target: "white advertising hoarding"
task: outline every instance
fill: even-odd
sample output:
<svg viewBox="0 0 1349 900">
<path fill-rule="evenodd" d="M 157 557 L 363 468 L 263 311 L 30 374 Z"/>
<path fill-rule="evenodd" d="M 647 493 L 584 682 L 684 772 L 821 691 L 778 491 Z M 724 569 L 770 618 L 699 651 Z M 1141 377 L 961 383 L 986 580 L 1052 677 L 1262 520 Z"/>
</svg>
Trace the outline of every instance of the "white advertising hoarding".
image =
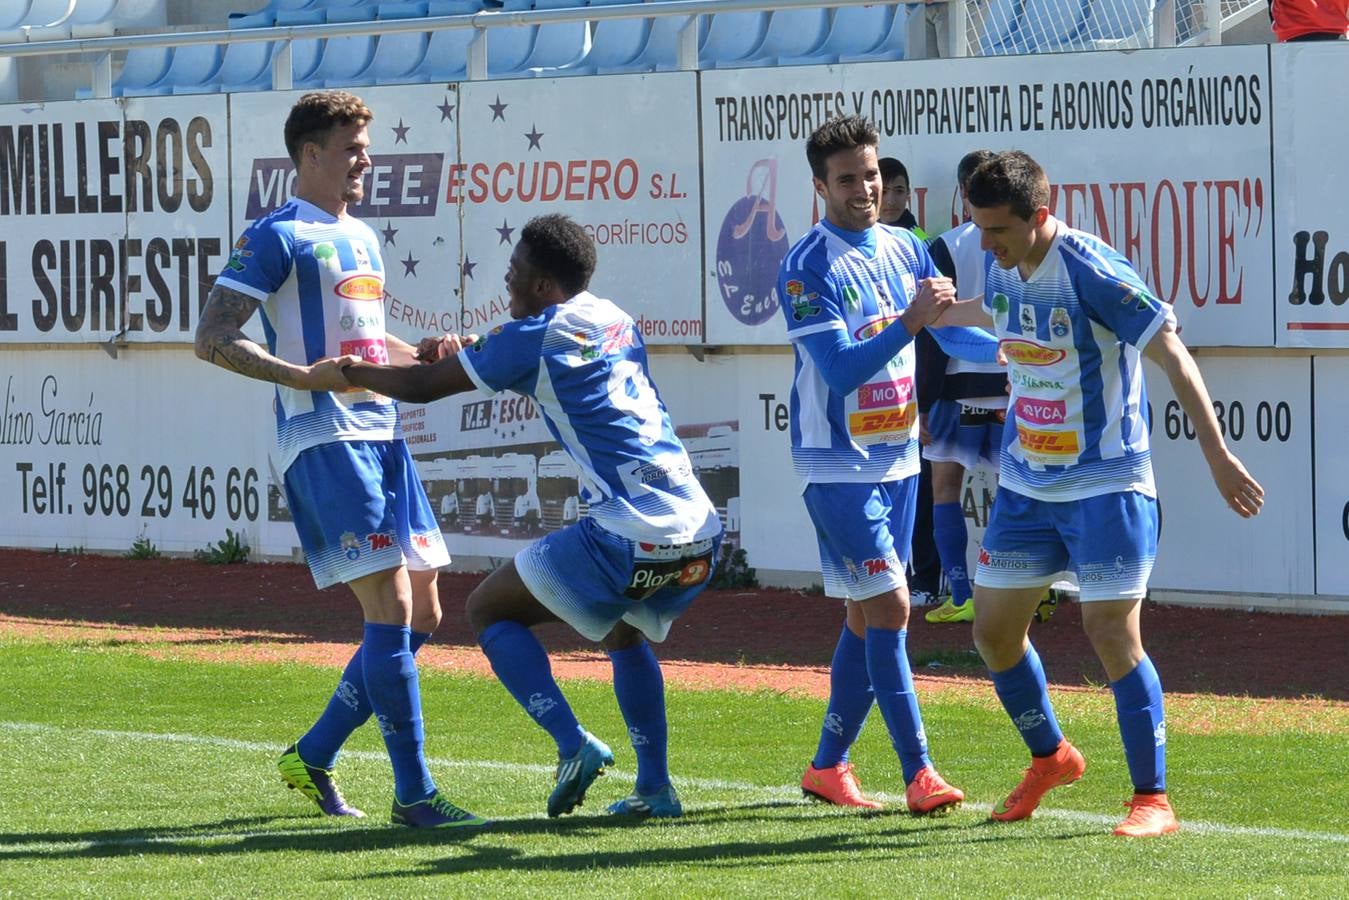
<svg viewBox="0 0 1349 900">
<path fill-rule="evenodd" d="M 201 304 L 227 254 L 229 237 L 226 105 L 222 96 L 119 101 L 107 100 L 0 106 L 0 328 L 0 342 L 55 343 L 109 342 L 191 342 Z"/>
<path fill-rule="evenodd" d="M 1349 226 L 1345 214 L 1345 199 L 1349 194 L 1349 175 L 1338 154 L 1349 142 L 1349 122 L 1343 114 L 1343 86 L 1349 78 L 1349 59 L 1334 45 L 1312 44 L 1276 44 L 1269 49 L 1275 85 L 1273 113 L 1275 133 L 1288 139 L 1279 141 L 1276 174 L 1275 258 L 1277 315 L 1276 344 L 1291 347 L 1349 347 Z"/>
<path fill-rule="evenodd" d="M 78 547 L 93 550 L 124 550 L 142 535 L 162 551 L 187 552 L 213 545 L 231 528 L 262 554 L 289 556 L 296 542 L 292 527 L 269 524 L 269 452 L 273 441 L 272 386 L 231 375 L 197 360 L 188 350 L 122 348 L 116 360 L 94 348 L 43 351 L 18 350 L 5 353 L 0 368 L 0 390 L 5 391 L 0 429 L 0 462 L 6 514 L 0 521 L 0 545 L 31 548 Z"/>
<path fill-rule="evenodd" d="M 1303 358 L 1199 358 L 1199 365 L 1229 446 L 1266 490 L 1265 506 L 1255 519 L 1242 519 L 1228 508 L 1214 485 L 1190 420 L 1179 406 L 1162 371 L 1150 364 L 1145 367 L 1152 418 L 1151 443 L 1162 518 L 1158 557 L 1151 583 L 1155 589 L 1286 595 L 1314 593 L 1314 551 L 1312 507 L 1312 418 L 1310 360 Z"/>
<path fill-rule="evenodd" d="M 1080 54 L 1009 58 L 915 61 L 844 66 L 710 71 L 701 76 L 708 342 L 735 344 L 782 343 L 786 333 L 775 295 L 775 272 L 784 253 L 823 213 L 804 154 L 805 139 L 825 118 L 844 113 L 870 116 L 881 132 L 881 155 L 899 157 L 908 167 L 913 191 L 912 209 L 929 232 L 938 233 L 956 223 L 955 166 L 964 154 L 977 148 L 1026 150 L 1045 166 L 1051 185 L 1051 209 L 1070 226 L 1097 233 L 1128 257 L 1162 298 L 1173 303 L 1191 345 L 1272 346 L 1272 284 L 1268 258 L 1271 225 L 1268 61 L 1263 47 L 1227 47 L 1188 51 L 1091 54 L 1089 75 Z"/>
<path fill-rule="evenodd" d="M 1315 394 L 1315 511 L 1317 578 L 1317 593 L 1349 598 L 1349 389 L 1349 357 L 1317 357 L 1313 362 Z"/>
<path fill-rule="evenodd" d="M 503 278 L 520 229 L 532 216 L 565 213 L 583 225 L 596 243 L 599 263 L 590 290 L 614 301 L 633 317 L 648 344 L 702 344 L 696 81 L 691 73 L 553 79 L 529 79 L 460 84 L 462 159 L 447 175 L 443 199 L 462 216 L 465 330 L 474 331 L 507 318 Z"/>
</svg>

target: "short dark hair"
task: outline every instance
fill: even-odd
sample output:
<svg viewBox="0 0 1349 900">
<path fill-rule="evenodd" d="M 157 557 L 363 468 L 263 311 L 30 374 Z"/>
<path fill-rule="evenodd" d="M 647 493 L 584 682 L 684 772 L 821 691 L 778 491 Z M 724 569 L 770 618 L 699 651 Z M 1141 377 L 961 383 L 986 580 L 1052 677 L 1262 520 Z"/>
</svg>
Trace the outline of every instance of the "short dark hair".
<svg viewBox="0 0 1349 900">
<path fill-rule="evenodd" d="M 976 208 L 990 208 L 1005 205 L 1019 218 L 1029 221 L 1037 209 L 1048 206 L 1050 193 L 1047 175 L 1035 160 L 1022 151 L 1004 151 L 978 166 L 971 176 L 967 193 L 969 203 Z"/>
<path fill-rule="evenodd" d="M 907 187 L 911 182 L 907 169 L 899 159 L 892 157 L 883 157 L 878 162 L 883 184 L 887 186 L 896 178 L 903 178 Z"/>
<path fill-rule="evenodd" d="M 356 124 L 364 125 L 373 120 L 373 114 L 360 98 L 346 91 L 328 91 L 310 92 L 300 97 L 292 107 L 284 126 L 284 137 L 287 151 L 296 167 L 300 165 L 300 153 L 304 144 L 311 142 L 324 144 L 332 127 Z"/>
<path fill-rule="evenodd" d="M 521 230 L 520 242 L 526 246 L 528 263 L 544 274 L 554 279 L 568 295 L 575 295 L 586 289 L 596 267 L 597 259 L 595 244 L 584 228 L 568 216 L 561 214 L 549 214 L 530 219 Z"/>
<path fill-rule="evenodd" d="M 978 149 L 968 153 L 958 162 L 957 173 L 958 183 L 960 187 L 967 190 L 970 178 L 976 169 L 985 162 L 995 158 L 996 154 L 992 151 L 987 149 Z"/>
<path fill-rule="evenodd" d="M 829 119 L 813 132 L 807 140 L 806 154 L 813 176 L 822 180 L 826 179 L 827 171 L 826 160 L 836 152 L 863 146 L 878 147 L 880 134 L 870 120 L 857 115 L 849 115 Z"/>
</svg>

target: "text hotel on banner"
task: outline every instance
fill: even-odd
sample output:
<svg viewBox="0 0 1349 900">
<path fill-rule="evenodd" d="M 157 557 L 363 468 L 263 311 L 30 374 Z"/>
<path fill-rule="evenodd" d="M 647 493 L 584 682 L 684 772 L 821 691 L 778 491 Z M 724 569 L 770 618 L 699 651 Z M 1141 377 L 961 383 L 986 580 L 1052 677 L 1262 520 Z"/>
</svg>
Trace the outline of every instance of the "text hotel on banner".
<svg viewBox="0 0 1349 900">
<path fill-rule="evenodd" d="M 1262 46 L 1092 55 L 1090 78 L 1084 78 L 1079 55 L 1037 57 L 1032 70 L 1023 59 L 990 58 L 776 69 L 719 70 L 702 74 L 704 169 L 719 175 L 705 183 L 708 331 L 709 343 L 772 344 L 786 339 L 774 282 L 781 257 L 823 214 L 804 155 L 804 143 L 814 128 L 831 115 L 854 112 L 871 118 L 881 132 L 881 155 L 901 158 L 910 173 L 913 211 L 928 232 L 936 234 L 958 222 L 955 165 L 964 154 L 978 148 L 1025 150 L 1044 164 L 1052 184 L 1051 209 L 1070 226 L 1097 233 L 1127 256 L 1161 298 L 1173 304 L 1191 345 L 1272 346 L 1268 249 L 1271 221 L 1268 62 Z"/>
<path fill-rule="evenodd" d="M 0 342 L 191 342 L 199 310 L 228 248 L 226 101 L 218 96 L 119 102 L 109 100 L 43 104 L 36 108 L 0 105 L 0 266 Z"/>
<path fill-rule="evenodd" d="M 1342 87 L 1349 78 L 1349 60 L 1333 46 L 1282 44 L 1270 47 L 1272 68 L 1276 77 L 1275 114 L 1276 133 L 1294 137 L 1279 144 L 1275 255 L 1278 346 L 1296 347 L 1349 348 L 1349 223 L 1345 215 L 1345 197 L 1349 195 L 1349 175 L 1341 161 L 1343 147 L 1349 144 L 1349 123 L 1344 115 L 1326 113 L 1342 107 Z"/>
</svg>

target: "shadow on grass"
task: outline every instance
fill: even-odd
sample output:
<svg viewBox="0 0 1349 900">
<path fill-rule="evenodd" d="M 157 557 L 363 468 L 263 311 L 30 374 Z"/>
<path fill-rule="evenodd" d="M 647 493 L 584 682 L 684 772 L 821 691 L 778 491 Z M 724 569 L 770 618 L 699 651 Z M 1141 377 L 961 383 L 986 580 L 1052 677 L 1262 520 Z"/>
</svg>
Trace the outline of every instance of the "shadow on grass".
<svg viewBox="0 0 1349 900">
<path fill-rule="evenodd" d="M 422 861 L 420 870 L 401 869 L 363 874 L 355 880 L 475 871 L 584 871 L 602 865 L 609 868 L 646 867 L 682 862 L 746 862 L 789 855 L 880 853 L 934 848 L 934 835 L 966 843 L 1045 840 L 1044 833 L 1020 833 L 951 818 L 921 819 L 897 810 L 839 817 L 840 822 L 880 823 L 880 830 L 848 830 L 784 840 L 725 841 L 698 836 L 707 826 L 776 822 L 785 827 L 794 821 L 812 829 L 833 820 L 816 816 L 796 819 L 776 813 L 802 808 L 800 802 L 768 801 L 694 809 L 681 819 L 644 821 L 622 816 L 583 816 L 554 819 L 527 817 L 498 819 L 481 828 L 419 830 L 369 823 L 338 822 L 306 816 L 260 816 L 164 827 L 52 832 L 0 833 L 0 861 L 17 860 L 107 859 L 153 856 L 225 857 L 242 854 L 288 852 L 347 853 L 454 845 L 459 851 L 453 856 Z M 497 839 L 538 836 L 583 841 L 616 829 L 649 838 L 630 850 L 559 852 L 554 839 L 536 854 L 513 846 L 499 846 Z M 1063 840 L 1099 835 L 1099 829 L 1086 828 L 1055 836 Z M 651 840 L 668 836 L 677 846 L 651 846 Z"/>
</svg>

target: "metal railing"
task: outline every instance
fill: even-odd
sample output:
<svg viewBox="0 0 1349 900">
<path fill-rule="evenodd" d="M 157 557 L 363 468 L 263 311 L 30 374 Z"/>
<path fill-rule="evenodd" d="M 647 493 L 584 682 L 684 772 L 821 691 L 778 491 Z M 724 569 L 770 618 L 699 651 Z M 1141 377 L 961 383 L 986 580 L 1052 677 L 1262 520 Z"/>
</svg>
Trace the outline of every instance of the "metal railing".
<svg viewBox="0 0 1349 900">
<path fill-rule="evenodd" d="M 871 0 L 656 0 L 618 5 L 522 11 L 486 10 L 466 15 L 251 28 L 158 33 L 0 45 L 0 58 L 22 59 L 72 54 L 93 57 L 91 97 L 112 97 L 114 54 L 123 51 L 205 45 L 221 47 L 252 43 L 277 43 L 271 62 L 272 89 L 292 89 L 291 47 L 292 41 L 432 32 L 446 30 L 474 30 L 467 49 L 466 79 L 483 80 L 488 77 L 487 43 L 493 29 L 584 22 L 662 17 L 688 17 L 678 31 L 675 66 L 680 70 L 698 70 L 698 30 L 701 15 L 883 5 Z M 1228 15 L 1240 22 L 1263 0 L 1162 0 L 1154 20 L 1154 33 L 1144 45 L 1171 46 L 1181 43 L 1220 43 L 1225 9 L 1235 9 Z M 937 48 L 938 55 L 954 57 L 971 56 L 971 34 L 980 21 L 970 14 L 988 6 L 988 0 L 932 0 L 932 5 L 946 5 L 950 28 L 946 46 Z M 926 33 L 919 39 L 919 29 L 926 29 L 925 14 L 909 15 L 909 59 L 927 56 Z M 1203 23 L 1177 31 L 1176 3 L 1188 9 L 1202 5 Z"/>
</svg>

